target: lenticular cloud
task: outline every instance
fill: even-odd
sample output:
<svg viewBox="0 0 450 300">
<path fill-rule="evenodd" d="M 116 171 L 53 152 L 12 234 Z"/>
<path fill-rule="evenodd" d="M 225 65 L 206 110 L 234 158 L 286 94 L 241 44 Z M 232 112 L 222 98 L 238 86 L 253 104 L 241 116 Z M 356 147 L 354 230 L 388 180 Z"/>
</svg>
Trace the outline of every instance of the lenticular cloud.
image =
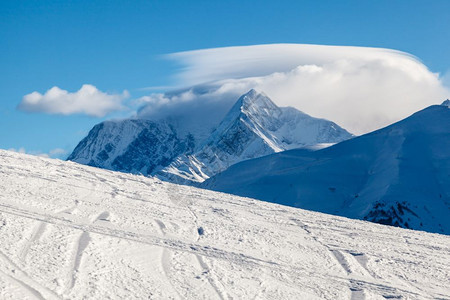
<svg viewBox="0 0 450 300">
<path fill-rule="evenodd" d="M 168 109 L 177 112 L 178 103 L 182 106 L 207 99 L 209 103 L 225 101 L 232 95 L 238 96 L 252 88 L 263 91 L 280 106 L 292 106 L 314 116 L 333 120 L 352 132 L 359 134 L 374 130 L 399 120 L 418 110 L 430 105 L 439 103 L 450 94 L 449 90 L 443 86 L 439 74 L 433 73 L 413 55 L 399 51 L 377 48 L 289 44 L 273 44 L 252 46 L 217 48 L 183 52 L 166 55 L 169 59 L 176 60 L 181 67 L 175 77 L 179 85 L 196 87 L 162 95 L 152 95 L 146 99 L 151 107 L 143 110 L 157 116 L 159 109 L 167 114 Z M 187 91 L 192 94 L 189 100 L 180 100 Z M 202 91 L 197 96 L 194 91 Z M 202 106 L 195 103 L 196 108 Z"/>
</svg>

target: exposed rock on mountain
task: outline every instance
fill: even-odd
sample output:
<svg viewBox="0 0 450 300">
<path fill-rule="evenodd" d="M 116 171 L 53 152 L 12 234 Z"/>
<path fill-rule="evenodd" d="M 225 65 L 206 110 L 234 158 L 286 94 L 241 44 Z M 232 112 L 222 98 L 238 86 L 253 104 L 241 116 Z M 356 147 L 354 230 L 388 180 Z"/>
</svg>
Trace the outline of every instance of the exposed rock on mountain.
<svg viewBox="0 0 450 300">
<path fill-rule="evenodd" d="M 335 143 L 350 138 L 352 135 L 334 123 L 323 119 L 314 118 L 291 107 L 283 108 L 278 107 L 264 94 L 251 90 L 239 99 L 209 137 L 199 141 L 195 132 L 186 133 L 179 128 L 184 125 L 168 120 L 155 122 L 147 120 L 135 120 L 109 121 L 96 125 L 85 139 L 80 142 L 68 159 L 80 163 L 103 168 L 127 172 L 155 175 L 170 181 L 185 183 L 201 182 L 238 162 L 290 149 L 325 143 Z"/>
</svg>

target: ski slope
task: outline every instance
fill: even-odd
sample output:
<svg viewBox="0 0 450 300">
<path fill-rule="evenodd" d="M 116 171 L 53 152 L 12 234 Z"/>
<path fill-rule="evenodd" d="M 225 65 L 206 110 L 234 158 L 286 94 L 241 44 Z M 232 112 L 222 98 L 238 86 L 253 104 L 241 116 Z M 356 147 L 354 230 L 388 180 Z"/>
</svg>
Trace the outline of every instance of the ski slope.
<svg viewBox="0 0 450 300">
<path fill-rule="evenodd" d="M 232 299 L 450 299 L 450 237 L 442 235 L 391 227 L 333 216 L 185 186 L 180 186 L 145 177 L 94 168 L 74 163 L 36 157 L 0 150 L 0 299 Z"/>
</svg>

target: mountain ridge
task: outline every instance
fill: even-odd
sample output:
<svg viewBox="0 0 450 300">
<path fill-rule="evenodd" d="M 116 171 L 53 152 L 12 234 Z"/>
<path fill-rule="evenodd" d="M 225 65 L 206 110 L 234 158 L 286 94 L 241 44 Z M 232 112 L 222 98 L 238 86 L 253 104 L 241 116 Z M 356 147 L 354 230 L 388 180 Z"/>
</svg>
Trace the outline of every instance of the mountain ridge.
<svg viewBox="0 0 450 300">
<path fill-rule="evenodd" d="M 197 140 L 195 134 L 189 133 L 180 137 L 179 124 L 175 125 L 169 120 L 156 121 L 146 120 L 128 120 L 100 123 L 93 128 L 86 138 L 82 140 L 69 157 L 68 160 L 108 169 L 154 176 L 173 182 L 191 184 L 200 182 L 240 161 L 299 147 L 311 146 L 320 143 L 335 143 L 353 136 L 331 121 L 311 117 L 293 108 L 280 108 L 267 96 L 252 89 L 240 97 L 211 134 L 204 140 Z"/>
</svg>

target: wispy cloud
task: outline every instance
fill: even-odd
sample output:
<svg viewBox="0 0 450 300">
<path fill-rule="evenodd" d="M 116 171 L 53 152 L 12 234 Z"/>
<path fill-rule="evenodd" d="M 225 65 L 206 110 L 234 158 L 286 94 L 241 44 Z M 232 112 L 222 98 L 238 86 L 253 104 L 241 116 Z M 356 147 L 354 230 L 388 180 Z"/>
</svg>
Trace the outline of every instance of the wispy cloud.
<svg viewBox="0 0 450 300">
<path fill-rule="evenodd" d="M 37 112 L 51 114 L 60 114 L 64 115 L 79 114 L 84 114 L 97 117 L 105 116 L 106 114 L 124 109 L 122 101 L 130 96 L 126 90 L 121 94 L 109 94 L 99 90 L 94 86 L 89 84 L 85 84 L 77 91 L 72 93 L 55 86 L 43 94 L 35 91 L 24 96 L 17 109 L 28 112 Z"/>
<path fill-rule="evenodd" d="M 142 97 L 135 102 L 141 106 L 141 108 L 136 115 L 140 118 L 145 118 L 153 120 L 168 119 L 180 123 L 181 134 L 194 131 L 199 138 L 206 138 L 210 133 L 213 128 L 225 115 L 236 100 L 240 93 L 241 89 L 233 88 L 227 91 L 226 87 L 222 87 L 217 85 L 201 85 L 190 88 L 164 93 L 155 93 L 151 95 Z"/>
<path fill-rule="evenodd" d="M 56 148 L 49 151 L 49 156 L 53 158 L 56 157 L 62 157 L 67 156 L 68 152 L 64 149 L 60 148 Z"/>
<path fill-rule="evenodd" d="M 221 109 L 235 101 L 236 97 L 252 88 L 266 92 L 278 105 L 295 107 L 314 116 L 330 119 L 357 134 L 364 133 L 385 126 L 429 105 L 439 103 L 450 95 L 449 90 L 443 85 L 439 74 L 433 73 L 415 57 L 406 53 L 388 49 L 356 47 L 287 44 L 275 44 L 238 47 L 232 47 L 198 50 L 171 54 L 166 57 L 179 61 L 182 67 L 175 76 L 179 85 L 195 87 L 164 94 L 153 94 L 143 99 L 149 103 L 141 112 L 154 118 L 160 114 L 183 113 L 190 104 L 200 110 L 205 107 L 203 114 L 207 114 L 215 103 Z"/>
<path fill-rule="evenodd" d="M 61 148 L 52 149 L 47 153 L 40 151 L 29 151 L 24 148 L 25 147 L 22 147 L 18 148 L 11 148 L 7 150 L 19 153 L 20 153 L 33 155 L 41 157 L 50 158 L 65 159 L 68 153 L 67 151 Z"/>
</svg>

